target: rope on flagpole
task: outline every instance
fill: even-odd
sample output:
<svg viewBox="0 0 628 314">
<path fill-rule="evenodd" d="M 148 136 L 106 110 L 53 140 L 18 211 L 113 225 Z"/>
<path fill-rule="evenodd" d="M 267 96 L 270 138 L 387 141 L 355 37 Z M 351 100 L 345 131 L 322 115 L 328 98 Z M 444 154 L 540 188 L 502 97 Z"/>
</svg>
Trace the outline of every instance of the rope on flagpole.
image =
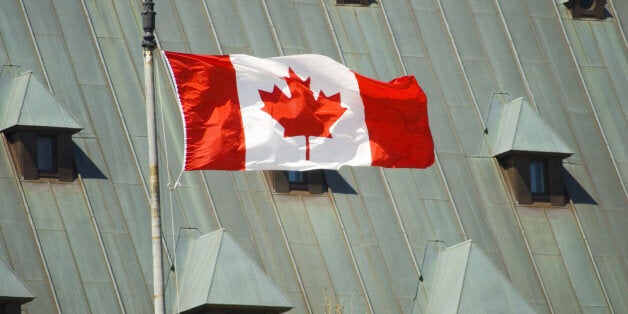
<svg viewBox="0 0 628 314">
<path fill-rule="evenodd" d="M 170 221 L 172 233 L 173 255 L 173 264 L 170 270 L 174 272 L 175 292 L 175 297 L 177 308 L 177 313 L 179 313 L 180 309 L 178 273 L 177 270 L 178 266 L 177 262 L 176 239 L 174 233 L 174 213 L 173 194 L 177 187 L 181 186 L 180 180 L 183 170 L 182 170 L 173 185 L 172 180 L 170 173 L 167 142 L 164 114 L 163 101 L 162 95 L 163 91 L 160 80 L 159 67 L 156 68 L 156 80 L 158 92 L 158 100 L 161 119 L 164 150 L 164 158 L 166 163 L 167 185 L 169 191 L 168 195 L 170 208 Z"/>
</svg>

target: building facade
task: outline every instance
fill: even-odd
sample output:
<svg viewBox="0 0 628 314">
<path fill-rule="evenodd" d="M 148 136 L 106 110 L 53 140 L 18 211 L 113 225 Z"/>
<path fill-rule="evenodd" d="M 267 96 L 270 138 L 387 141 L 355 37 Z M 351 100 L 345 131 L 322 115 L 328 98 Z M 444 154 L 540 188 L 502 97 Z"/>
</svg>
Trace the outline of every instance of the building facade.
<svg viewBox="0 0 628 314">
<path fill-rule="evenodd" d="M 427 95 L 429 119 L 435 145 L 437 163 L 425 170 L 359 167 L 309 173 L 196 171 L 182 173 L 183 130 L 170 77 L 161 55 L 155 59 L 166 296 L 168 312 L 253 313 L 331 313 L 341 306 L 344 313 L 490 312 L 512 304 L 541 313 L 628 313 L 628 202 L 626 188 L 628 181 L 628 42 L 628 1 L 494 0 L 155 0 L 157 49 L 204 54 L 248 54 L 261 57 L 309 53 L 327 55 L 359 73 L 386 81 L 409 73 L 415 76 Z M 0 123 L 0 310 L 31 313 L 148 313 L 153 312 L 146 117 L 144 110 L 141 0 L 3 0 L 0 5 Z M 458 277 L 446 279 L 448 261 L 459 270 Z M 466 248 L 468 254 L 451 259 L 454 248 Z M 518 298 L 516 303 L 497 300 L 490 295 Z M 450 289 L 459 295 L 438 295 Z"/>
</svg>

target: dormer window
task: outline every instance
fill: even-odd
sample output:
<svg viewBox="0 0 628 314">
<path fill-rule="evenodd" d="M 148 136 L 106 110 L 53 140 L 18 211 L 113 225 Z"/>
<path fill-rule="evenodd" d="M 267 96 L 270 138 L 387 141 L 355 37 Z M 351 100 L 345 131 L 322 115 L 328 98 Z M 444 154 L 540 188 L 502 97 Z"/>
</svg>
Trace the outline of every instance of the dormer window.
<svg viewBox="0 0 628 314">
<path fill-rule="evenodd" d="M 19 176 L 24 180 L 38 180 L 42 178 L 55 179 L 66 182 L 74 181 L 75 176 L 71 136 L 82 129 L 76 120 L 30 71 L 16 76 L 4 76 L 0 78 L 5 86 L 10 86 L 9 92 L 4 103 L 0 102 L 0 111 L 3 115 L 0 124 L 0 129 L 7 137 L 15 166 Z"/>
<path fill-rule="evenodd" d="M 370 0 L 337 0 L 337 3 L 340 4 L 358 4 L 363 6 L 367 6 L 370 5 Z"/>
<path fill-rule="evenodd" d="M 276 193 L 298 193 L 321 194 L 326 191 L 327 187 L 324 180 L 322 170 L 298 171 L 282 171 L 278 170 L 276 171 L 269 171 L 267 172 L 269 180 L 272 185 L 272 191 Z"/>
<path fill-rule="evenodd" d="M 606 10 L 605 11 L 606 0 L 568 0 L 563 2 L 565 6 L 569 9 L 573 18 L 576 19 L 586 18 L 593 19 L 604 19 L 606 14 L 608 14 Z"/>
<path fill-rule="evenodd" d="M 563 182 L 563 171 L 562 160 L 574 153 L 545 120 L 521 97 L 504 104 L 492 103 L 487 124 L 487 133 L 493 155 L 497 158 L 503 170 L 503 173 L 517 203 L 522 204 L 539 204 L 546 203 L 555 206 L 563 206 L 566 201 L 565 187 Z"/>
<path fill-rule="evenodd" d="M 562 174 L 563 170 L 562 161 L 562 157 L 556 156 L 548 156 L 540 159 L 538 155 L 532 155 L 521 153 L 516 153 L 511 155 L 505 156 L 498 158 L 503 169 L 504 176 L 513 193 L 514 197 L 519 204 L 536 204 L 547 203 L 556 206 L 563 206 L 566 201 L 565 188 Z"/>
<path fill-rule="evenodd" d="M 52 130 L 42 131 L 27 129 L 9 131 L 7 135 L 14 163 L 21 178 L 25 180 L 37 180 L 41 178 L 55 178 L 65 182 L 70 182 L 74 180 L 75 176 L 71 139 L 71 133 Z"/>
<path fill-rule="evenodd" d="M 529 163 L 530 177 L 530 191 L 532 195 L 543 195 L 547 194 L 547 161 L 540 159 L 531 159 Z"/>
<path fill-rule="evenodd" d="M 37 166 L 39 173 L 54 173 L 57 171 L 55 154 L 54 135 L 42 135 L 38 134 L 36 137 L 37 154 L 36 154 Z"/>
<path fill-rule="evenodd" d="M 300 184 L 304 183 L 304 177 L 303 172 L 299 171 L 287 171 L 288 181 L 290 183 L 296 184 Z"/>
</svg>

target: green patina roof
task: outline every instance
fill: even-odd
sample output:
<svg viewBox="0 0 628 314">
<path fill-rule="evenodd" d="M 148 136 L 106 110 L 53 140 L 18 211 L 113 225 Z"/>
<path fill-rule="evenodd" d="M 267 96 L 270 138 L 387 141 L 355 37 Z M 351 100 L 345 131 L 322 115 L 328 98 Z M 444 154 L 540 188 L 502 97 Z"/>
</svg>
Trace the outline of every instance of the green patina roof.
<svg viewBox="0 0 628 314">
<path fill-rule="evenodd" d="M 557 133 L 530 105 L 524 98 L 517 98 L 505 104 L 500 108 L 490 112 L 497 114 L 495 119 L 489 118 L 488 132 L 491 140 L 492 152 L 493 156 L 503 155 L 512 152 L 526 152 L 550 154 L 554 154 L 567 157 L 573 154 L 573 152 Z"/>
<path fill-rule="evenodd" d="M 39 80 L 34 75 L 32 72 L 26 72 L 11 79 L 12 81 L 7 97 L 4 97 L 4 103 L 0 109 L 2 113 L 0 124 L 0 131 L 2 131 L 16 127 L 40 127 L 66 129 L 70 130 L 74 133 L 80 131 L 82 128 L 76 120 Z"/>
<path fill-rule="evenodd" d="M 4 299 L 7 300 L 15 300 L 21 303 L 25 303 L 35 298 L 35 295 L 31 291 L 25 284 L 0 257 L 0 300 Z"/>
<path fill-rule="evenodd" d="M 536 313 L 523 297 L 493 263 L 477 246 L 473 241 L 469 240 L 450 247 L 440 252 L 437 261 L 429 302 L 426 313 Z"/>
<path fill-rule="evenodd" d="M 181 249 L 184 256 L 179 273 L 181 277 L 180 284 L 180 300 L 179 308 L 181 312 L 203 307 L 216 306 L 247 308 L 264 308 L 288 310 L 293 307 L 288 300 L 270 278 L 254 261 L 234 239 L 223 228 L 204 235 L 185 243 Z"/>
<path fill-rule="evenodd" d="M 347 313 L 424 313 L 428 306 L 438 251 L 425 253 L 428 241 L 439 239 L 454 244 L 471 237 L 539 313 L 627 312 L 628 204 L 624 187 L 628 182 L 628 148 L 626 144 L 628 103 L 628 50 L 625 40 L 628 27 L 628 1 L 609 1 L 607 8 L 614 17 L 603 21 L 573 20 L 564 6 L 548 1 L 409 0 L 379 1 L 368 6 L 335 5 L 335 0 L 189 0 L 156 2 L 159 47 L 166 50 L 206 54 L 245 53 L 260 57 L 316 52 L 337 59 L 358 73 L 386 81 L 405 74 L 414 74 L 428 98 L 428 115 L 439 163 L 425 170 L 348 167 L 324 173 L 330 190 L 322 195 L 272 193 L 264 172 L 191 171 L 181 174 L 182 187 L 170 191 L 165 180 L 180 173 L 184 138 L 181 116 L 161 53 L 155 54 L 163 225 L 168 290 L 176 286 L 170 268 L 179 227 L 195 227 L 203 234 L 225 227 L 295 307 L 289 313 L 320 313 L 326 301 L 343 305 Z M 141 1 L 115 0 L 99 1 L 43 0 L 39 1 L 0 1 L 0 63 L 4 65 L 0 82 L 0 122 L 15 77 L 29 69 L 85 129 L 72 139 L 76 172 L 82 177 L 73 184 L 22 180 L 16 172 L 6 140 L 0 147 L 0 256 L 38 297 L 22 307 L 28 313 L 153 313 L 147 136 L 143 81 Z M 486 119 L 494 92 L 524 97 L 575 153 L 562 167 L 569 203 L 560 208 L 518 204 L 492 155 L 491 138 L 497 131 Z M 166 293 L 167 306 L 175 303 L 176 293 Z M 182 256 L 176 269 L 184 271 Z"/>
</svg>

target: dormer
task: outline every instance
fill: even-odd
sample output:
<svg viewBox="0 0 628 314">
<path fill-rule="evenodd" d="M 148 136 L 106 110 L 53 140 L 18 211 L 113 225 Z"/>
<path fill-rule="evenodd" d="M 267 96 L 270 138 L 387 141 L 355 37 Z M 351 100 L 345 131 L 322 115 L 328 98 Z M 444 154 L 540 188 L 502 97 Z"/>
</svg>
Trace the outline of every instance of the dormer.
<svg viewBox="0 0 628 314">
<path fill-rule="evenodd" d="M 4 133 L 9 141 L 11 153 L 18 173 L 23 180 L 36 180 L 44 178 L 68 182 L 74 180 L 75 173 L 74 168 L 71 135 L 83 129 L 77 121 L 54 96 L 35 76 L 32 72 L 26 72 L 14 77 L 0 77 L 0 132 Z"/>
<path fill-rule="evenodd" d="M 183 229 L 177 248 L 177 255 L 178 263 L 176 268 L 179 286 L 178 292 L 179 296 L 177 308 L 172 312 L 187 313 L 210 313 L 233 314 L 245 313 L 252 314 L 278 314 L 288 311 L 293 307 L 286 296 L 272 280 L 225 229 L 220 229 L 200 236 L 191 229 Z"/>
<path fill-rule="evenodd" d="M 530 105 L 525 99 L 519 98 L 504 104 L 493 102 L 487 123 L 487 133 L 493 157 L 498 159 L 508 182 L 518 203 L 522 204 L 547 203 L 556 206 L 563 206 L 565 202 L 565 189 L 563 181 L 563 170 L 562 161 L 574 153 L 557 133 Z"/>
<path fill-rule="evenodd" d="M 605 8 L 607 0 L 563 0 L 563 4 L 568 8 L 571 14 L 574 19 L 594 19 L 603 20 L 608 13 Z"/>
<path fill-rule="evenodd" d="M 22 312 L 21 309 L 22 304 L 29 302 L 35 298 L 34 294 L 6 263 L 0 257 L 0 313 L 14 314 L 18 314 Z"/>
</svg>

